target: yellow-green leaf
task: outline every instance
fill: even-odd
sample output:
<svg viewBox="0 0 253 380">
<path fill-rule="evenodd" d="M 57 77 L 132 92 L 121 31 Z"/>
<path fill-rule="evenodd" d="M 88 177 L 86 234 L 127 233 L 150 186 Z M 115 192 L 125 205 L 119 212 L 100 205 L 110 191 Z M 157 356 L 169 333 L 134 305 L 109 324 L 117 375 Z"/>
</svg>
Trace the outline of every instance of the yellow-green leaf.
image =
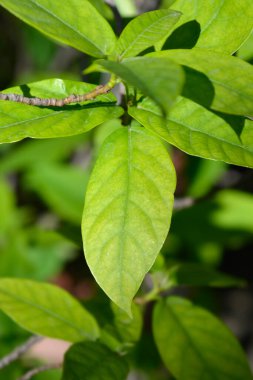
<svg viewBox="0 0 253 380">
<path fill-rule="evenodd" d="M 0 309 L 22 327 L 34 333 L 45 336 L 62 339 L 73 342 L 84 340 L 95 340 L 99 335 L 99 329 L 96 321 L 89 312 L 84 309 L 78 301 L 65 291 L 57 286 L 28 280 L 20 279 L 0 278 Z"/>
<path fill-rule="evenodd" d="M 127 312 L 131 314 L 131 302 L 145 275 L 152 266 L 168 232 L 173 205 L 173 194 L 175 187 L 175 172 L 167 152 L 161 141 L 140 127 L 129 127 L 118 130 L 109 136 L 104 142 L 87 188 L 82 226 L 85 256 L 88 264 L 96 280 L 105 292 L 116 304 Z"/>
<path fill-rule="evenodd" d="M 50 138 L 71 136 L 83 133 L 108 120 L 118 117 L 122 114 L 123 110 L 115 105 L 116 99 L 112 93 L 99 96 L 94 100 L 80 104 L 75 104 L 63 107 L 38 107 L 10 101 L 4 101 L 0 100 L 0 143 L 6 143 L 18 141 L 26 137 L 39 138 Z M 72 94 L 83 94 L 89 92 L 97 86 L 85 83 L 58 79 L 49 79 L 8 89 L 2 92 L 8 93 L 25 94 L 31 97 L 36 96 L 44 98 L 63 98 Z"/>
<path fill-rule="evenodd" d="M 114 47 L 116 39 L 114 33 L 109 24 L 89 1 L 85 0 L 66 0 L 68 1 L 54 0 L 0 0 L 0 4 L 16 16 L 30 25 L 34 27 L 48 36 L 53 38 L 58 41 L 73 47 L 92 56 L 100 58 L 110 54 Z"/>
</svg>

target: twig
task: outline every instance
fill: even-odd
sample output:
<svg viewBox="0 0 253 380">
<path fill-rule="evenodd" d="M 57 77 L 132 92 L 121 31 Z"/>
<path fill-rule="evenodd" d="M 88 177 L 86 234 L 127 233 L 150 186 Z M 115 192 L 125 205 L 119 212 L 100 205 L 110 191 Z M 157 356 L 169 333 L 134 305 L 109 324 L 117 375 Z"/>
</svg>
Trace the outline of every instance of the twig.
<svg viewBox="0 0 253 380">
<path fill-rule="evenodd" d="M 0 369 L 1 369 L 10 364 L 14 361 L 16 360 L 26 352 L 28 351 L 28 349 L 39 341 L 43 339 L 43 337 L 37 336 L 33 336 L 30 338 L 20 346 L 16 348 L 9 354 L 4 357 L 0 360 Z"/>
<path fill-rule="evenodd" d="M 179 210 L 190 207 L 196 203 L 196 200 L 190 197 L 186 197 L 184 198 L 178 198 L 174 200 L 174 210 Z"/>
<path fill-rule="evenodd" d="M 111 81 L 104 85 L 99 85 L 93 90 L 85 94 L 81 95 L 75 95 L 73 94 L 67 97 L 62 99 L 48 98 L 42 98 L 36 97 L 30 98 L 22 95 L 14 94 L 13 93 L 9 94 L 0 93 L 0 100 L 11 101 L 22 103 L 29 105 L 38 106 L 51 106 L 62 107 L 69 104 L 74 103 L 82 102 L 95 99 L 97 96 L 108 93 L 115 85 L 115 81 L 111 80 Z"/>
<path fill-rule="evenodd" d="M 55 364 L 50 364 L 41 366 L 28 371 L 27 373 L 26 373 L 20 378 L 17 380 L 29 380 L 34 376 L 38 374 L 52 369 L 56 369 L 61 368 L 62 364 L 63 363 L 53 363 Z"/>
</svg>

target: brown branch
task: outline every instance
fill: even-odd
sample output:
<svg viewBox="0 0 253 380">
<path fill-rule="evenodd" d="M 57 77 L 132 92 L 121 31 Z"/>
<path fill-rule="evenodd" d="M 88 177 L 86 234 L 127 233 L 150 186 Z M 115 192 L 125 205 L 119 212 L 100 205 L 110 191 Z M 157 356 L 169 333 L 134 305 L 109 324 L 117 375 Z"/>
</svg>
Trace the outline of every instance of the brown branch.
<svg viewBox="0 0 253 380">
<path fill-rule="evenodd" d="M 196 202 L 196 200 L 190 197 L 186 197 L 182 198 L 176 198 L 174 201 L 174 205 L 173 209 L 175 210 L 179 210 L 187 208 L 193 206 Z"/>
<path fill-rule="evenodd" d="M 38 374 L 52 369 L 56 369 L 61 368 L 62 364 L 63 363 L 55 363 L 53 364 L 49 364 L 45 365 L 32 369 L 26 373 L 21 377 L 17 380 L 29 380 L 34 376 Z"/>
<path fill-rule="evenodd" d="M 10 364 L 14 361 L 16 360 L 26 352 L 28 351 L 28 349 L 39 341 L 43 339 L 43 337 L 37 336 L 33 336 L 30 338 L 20 346 L 16 348 L 9 354 L 4 357 L 0 360 L 0 369 L 1 369 Z"/>
<path fill-rule="evenodd" d="M 43 98 L 35 97 L 31 98 L 16 94 L 10 93 L 11 94 L 0 93 L 0 100 L 17 102 L 35 106 L 49 106 L 62 107 L 69 104 L 82 102 L 95 99 L 97 96 L 108 93 L 112 88 L 114 84 L 110 83 L 106 83 L 108 84 L 98 86 L 93 90 L 85 94 L 81 95 L 75 95 L 73 94 L 67 97 L 62 99 L 48 98 Z"/>
</svg>

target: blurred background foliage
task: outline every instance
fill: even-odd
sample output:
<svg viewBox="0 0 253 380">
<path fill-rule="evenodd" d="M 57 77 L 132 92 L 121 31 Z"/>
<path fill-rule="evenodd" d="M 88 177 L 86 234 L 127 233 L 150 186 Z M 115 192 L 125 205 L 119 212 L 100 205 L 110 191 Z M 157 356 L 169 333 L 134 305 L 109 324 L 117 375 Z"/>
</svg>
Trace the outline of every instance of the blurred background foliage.
<svg viewBox="0 0 253 380">
<path fill-rule="evenodd" d="M 84 135 L 52 140 L 26 140 L 13 144 L 0 145 L 0 275 L 6 277 L 21 277 L 57 283 L 81 299 L 88 299 L 99 293 L 98 299 L 102 299 L 102 304 L 98 304 L 99 313 L 106 313 L 105 296 L 101 295 L 83 259 L 80 226 L 85 190 L 93 162 L 104 139 L 111 131 L 119 126 L 119 121 L 113 120 Z M 174 262 L 197 264 L 218 270 L 247 282 L 246 287 L 220 289 L 195 286 L 175 288 L 175 292 L 189 296 L 195 301 L 222 317 L 240 340 L 253 364 L 253 330 L 252 321 L 253 311 L 252 288 L 253 244 L 253 170 L 228 165 L 224 163 L 200 159 L 186 155 L 174 148 L 170 147 L 178 178 L 176 198 L 189 197 L 195 201 L 191 207 L 175 210 L 169 236 L 155 265 L 153 272 L 164 272 Z M 57 77 L 97 83 L 102 79 L 96 74 L 82 76 L 82 72 L 90 63 L 90 58 L 70 48 L 57 45 L 0 8 L 0 90 L 13 85 Z M 142 338 L 134 350 L 133 360 L 141 379 L 146 379 L 145 370 L 149 372 L 149 379 L 168 379 L 169 375 L 161 365 L 150 331 L 150 309 L 147 308 Z M 0 313 L 0 356 L 5 355 L 29 335 Z M 154 7 L 154 1 L 128 1 L 115 1 L 125 23 L 138 12 Z M 19 361 L 1 371 L 0 379 L 16 379 L 30 362 Z M 241 58 L 253 63 L 253 34 L 236 54 Z M 115 23 L 112 9 L 101 1 L 91 1 L 110 22 Z M 59 370 L 46 373 L 48 380 L 59 378 Z M 173 1 L 163 0 L 161 6 L 169 6 Z M 150 286 L 148 278 L 143 288 Z M 42 379 L 44 375 L 38 375 L 35 379 Z M 175 286 L 181 284 L 175 280 Z"/>
</svg>

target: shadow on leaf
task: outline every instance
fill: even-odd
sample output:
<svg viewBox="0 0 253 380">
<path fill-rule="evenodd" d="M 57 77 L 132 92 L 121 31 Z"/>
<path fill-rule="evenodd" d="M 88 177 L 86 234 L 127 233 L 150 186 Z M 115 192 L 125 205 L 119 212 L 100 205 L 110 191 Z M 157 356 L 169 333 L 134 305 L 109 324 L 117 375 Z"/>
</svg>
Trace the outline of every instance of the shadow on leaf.
<svg viewBox="0 0 253 380">
<path fill-rule="evenodd" d="M 195 20 L 192 20 L 180 26 L 176 29 L 173 32 L 168 38 L 165 43 L 162 49 L 162 50 L 173 49 L 189 49 L 193 48 L 196 44 L 199 38 L 201 30 L 200 24 Z"/>
</svg>

